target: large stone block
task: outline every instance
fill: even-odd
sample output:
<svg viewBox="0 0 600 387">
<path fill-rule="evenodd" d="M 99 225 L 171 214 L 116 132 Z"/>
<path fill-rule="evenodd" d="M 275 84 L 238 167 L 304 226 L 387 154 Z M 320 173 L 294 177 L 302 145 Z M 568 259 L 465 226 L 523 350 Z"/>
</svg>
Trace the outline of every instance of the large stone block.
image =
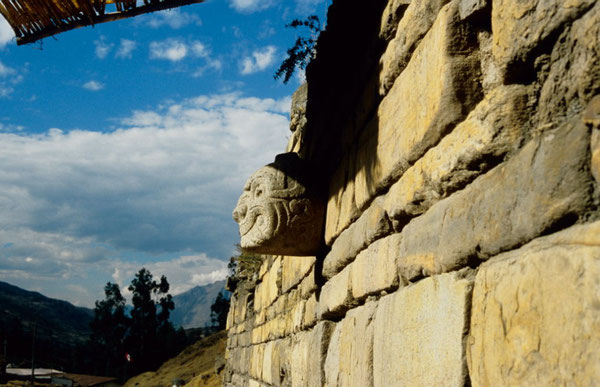
<svg viewBox="0 0 600 387">
<path fill-rule="evenodd" d="M 474 49 L 473 35 L 468 29 L 468 23 L 460 23 L 456 3 L 450 3 L 442 9 L 432 27 L 419 45 L 406 68 L 398 77 L 389 93 L 381 102 L 376 116 L 362 134 L 356 159 L 355 197 L 357 209 L 362 210 L 378 194 L 388 187 L 404 173 L 406 169 L 422 156 L 427 150 L 436 144 L 462 120 L 481 98 L 480 67 L 477 53 Z"/>
<path fill-rule="evenodd" d="M 354 305 L 354 301 L 352 297 L 351 286 L 351 272 L 352 266 L 348 266 L 338 274 L 333 277 L 323 286 L 320 294 L 318 310 L 318 318 L 328 318 L 338 316 L 342 314 L 347 310 Z"/>
<path fill-rule="evenodd" d="M 325 321 L 318 324 L 310 331 L 297 334 L 292 340 L 291 369 L 291 385 L 295 387 L 318 386 L 323 386 L 325 380 L 324 367 L 327 350 L 331 334 L 335 325 L 333 322 Z"/>
<path fill-rule="evenodd" d="M 537 239 L 517 250 L 500 255 L 482 265 L 475 281 L 470 335 L 468 342 L 468 361 L 473 386 L 556 386 L 560 385 L 589 386 L 600 385 L 600 281 L 600 221 L 592 224 L 572 227 L 564 231 Z"/>
<path fill-rule="evenodd" d="M 402 1 L 395 0 L 389 2 L 388 7 L 384 13 L 382 28 L 380 35 L 388 37 L 393 29 L 395 36 L 390 42 L 385 52 L 380 61 L 380 65 L 382 69 L 380 75 L 380 94 L 385 95 L 391 88 L 399 74 L 404 70 L 408 63 L 412 54 L 425 34 L 430 30 L 440 10 L 450 0 L 437 0 L 433 1 L 425 0 L 412 0 L 409 6 L 402 14 L 398 14 L 399 8 L 403 5 Z M 397 22 L 397 16 L 401 16 L 400 22 Z M 394 21 L 397 25 L 393 26 Z"/>
<path fill-rule="evenodd" d="M 353 158 L 347 155 L 342 161 L 331 179 L 329 190 L 329 197 L 327 202 L 327 206 L 325 226 L 325 241 L 329 246 L 335 238 L 355 220 L 361 215 L 356 206 L 354 178 L 355 174 L 355 163 Z"/>
<path fill-rule="evenodd" d="M 421 214 L 441 199 L 462 188 L 477 177 L 497 165 L 507 153 L 517 150 L 525 137 L 526 123 L 530 116 L 528 98 L 531 88 L 519 85 L 499 87 L 490 92 L 460 124 L 436 146 L 429 151 L 402 175 L 385 196 L 384 207 L 391 218 L 401 221 Z"/>
<path fill-rule="evenodd" d="M 383 12 L 379 34 L 379 37 L 387 41 L 391 40 L 395 36 L 397 31 L 398 25 L 403 16 L 406 9 L 411 2 L 411 0 L 389 0 Z"/>
<path fill-rule="evenodd" d="M 364 249 L 374 241 L 392 232 L 392 225 L 380 201 L 376 200 L 369 207 L 358 219 L 358 220 L 340 234 L 333 244 L 330 252 L 325 258 L 323 265 L 323 276 L 328 279 L 342 270 L 346 265 L 354 260 L 358 253 Z"/>
<path fill-rule="evenodd" d="M 352 264 L 351 277 L 351 289 L 353 298 L 358 299 L 362 299 L 369 295 L 377 294 L 384 290 L 388 291 L 397 287 L 399 284 L 396 261 L 401 240 L 401 234 L 395 234 L 372 243 L 368 248 L 360 253 Z"/>
<path fill-rule="evenodd" d="M 255 306 L 255 310 L 261 310 L 271 305 L 278 297 L 281 281 L 280 277 L 281 269 L 281 262 L 282 258 L 278 257 L 273 263 L 263 278 L 263 281 L 256 287 L 254 304 Z"/>
<path fill-rule="evenodd" d="M 540 125 L 551 125 L 586 106 L 593 96 L 600 93 L 600 51 L 597 44 L 600 39 L 600 2 L 595 1 L 596 5 L 579 19 L 574 22 L 571 27 L 565 30 L 552 52 L 549 59 L 550 69 L 541 90 L 538 113 Z"/>
<path fill-rule="evenodd" d="M 472 273 L 463 271 L 428 278 L 380 299 L 373 324 L 374 338 L 373 351 L 374 387 L 411 386 L 464 386 L 467 378 L 465 359 L 464 336 L 468 329 L 470 300 L 473 281 Z"/>
<path fill-rule="evenodd" d="M 373 386 L 373 318 L 378 302 L 368 302 L 368 303 L 349 312 L 342 321 L 337 324 L 332 334 L 325 363 L 325 385 L 332 386 L 347 386 L 366 387 Z"/>
<path fill-rule="evenodd" d="M 401 275 L 407 279 L 449 271 L 465 266 L 470 258 L 485 259 L 523 244 L 540 235 L 562 224 L 574 222 L 588 211 L 592 202 L 593 181 L 589 171 L 589 154 L 590 134 L 579 116 L 564 125 L 532 140 L 514 156 L 474 182 L 465 189 L 434 205 L 423 215 L 413 220 L 404 228 L 398 263 Z"/>
<path fill-rule="evenodd" d="M 556 39 L 556 33 L 588 10 L 597 0 L 494 0 L 492 9 L 493 54 L 499 65 L 505 68 L 509 65 L 530 62 L 532 53 L 536 47 L 546 43 L 550 39 Z M 516 67 L 513 72 L 531 71 L 534 69 L 524 69 Z M 526 74 L 506 74 L 510 76 Z"/>
<path fill-rule="evenodd" d="M 282 293 L 286 293 L 286 292 L 300 283 L 308 274 L 314 265 L 316 258 L 314 257 L 297 257 L 285 256 L 282 260 L 281 283 L 282 281 Z"/>
</svg>

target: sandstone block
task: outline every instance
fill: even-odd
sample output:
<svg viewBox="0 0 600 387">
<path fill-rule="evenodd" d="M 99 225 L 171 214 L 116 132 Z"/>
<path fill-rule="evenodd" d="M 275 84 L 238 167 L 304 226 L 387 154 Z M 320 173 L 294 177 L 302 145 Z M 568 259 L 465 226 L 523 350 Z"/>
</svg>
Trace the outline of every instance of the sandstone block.
<svg viewBox="0 0 600 387">
<path fill-rule="evenodd" d="M 318 304 L 315 293 L 306 301 L 304 311 L 304 315 L 302 324 L 303 328 L 309 328 L 313 326 L 317 320 Z"/>
<path fill-rule="evenodd" d="M 286 292 L 300 283 L 308 274 L 314 265 L 316 258 L 314 257 L 297 257 L 285 256 L 282 260 L 282 269 L 281 273 L 282 281 L 282 293 L 286 293 Z"/>
<path fill-rule="evenodd" d="M 329 318 L 342 314 L 354 304 L 354 300 L 352 298 L 350 278 L 352 266 L 348 266 L 338 274 L 331 278 L 322 288 L 319 301 L 318 314 L 318 318 Z"/>
<path fill-rule="evenodd" d="M 381 25 L 379 33 L 379 37 L 387 41 L 391 40 L 396 34 L 397 28 L 400 21 L 405 12 L 407 7 L 411 2 L 411 0 L 389 0 L 384 10 L 381 21 Z"/>
<path fill-rule="evenodd" d="M 468 259 L 473 258 L 485 259 L 525 243 L 558 225 L 575 221 L 588 210 L 591 202 L 592 179 L 588 171 L 590 134 L 579 117 L 558 128 L 532 140 L 510 159 L 478 179 L 465 189 L 434 205 L 423 215 L 413 220 L 404 228 L 398 263 L 401 276 L 408 278 L 444 272 L 466 265 Z"/>
<path fill-rule="evenodd" d="M 334 238 L 338 236 L 340 232 L 346 228 L 355 220 L 359 217 L 360 213 L 356 207 L 354 178 L 355 174 L 355 164 L 353 158 L 346 156 L 334 174 L 330 183 L 329 191 L 330 195 L 327 202 L 325 229 L 325 241 L 330 246 Z"/>
<path fill-rule="evenodd" d="M 573 114 L 573 112 L 585 107 L 595 94 L 600 93 L 600 50 L 598 50 L 598 42 L 600 34 L 600 3 L 596 1 L 596 5 L 570 26 L 562 35 L 549 57 L 550 69 L 541 90 L 538 112 L 540 125 L 552 125 L 563 118 Z"/>
<path fill-rule="evenodd" d="M 291 368 L 291 385 L 295 387 L 316 386 L 323 386 L 325 381 L 324 368 L 325 360 L 331 334 L 335 324 L 329 321 L 325 321 L 318 324 L 310 331 L 297 334 L 292 341 Z"/>
<path fill-rule="evenodd" d="M 373 318 L 378 302 L 368 302 L 368 303 L 349 312 L 343 320 L 337 324 L 332 334 L 325 363 L 325 385 L 334 386 L 346 386 L 367 387 L 373 385 Z"/>
<path fill-rule="evenodd" d="M 524 63 L 531 60 L 530 56 L 533 50 L 552 35 L 587 11 L 597 1 L 593 0 L 525 0 L 516 2 L 511 0 L 494 1 L 492 9 L 493 54 L 498 64 L 502 67 L 516 63 Z M 515 71 L 532 71 L 515 68 Z"/>
<path fill-rule="evenodd" d="M 422 214 L 435 203 L 466 185 L 478 176 L 492 168 L 503 159 L 507 153 L 516 151 L 525 137 L 525 124 L 529 118 L 528 95 L 530 88 L 519 85 L 499 87 L 490 92 L 458 126 L 403 174 L 401 178 L 390 188 L 383 205 L 390 217 L 401 221 Z"/>
<path fill-rule="evenodd" d="M 391 88 L 399 74 L 402 72 L 409 62 L 411 56 L 421 40 L 432 26 L 440 10 L 449 0 L 437 0 L 433 1 L 421 0 L 412 0 L 410 4 L 402 14 L 397 14 L 402 3 L 398 1 L 390 1 L 383 16 L 383 22 L 390 21 L 392 25 L 398 16 L 402 16 L 393 29 L 386 23 L 382 23 L 382 29 L 379 35 L 388 36 L 391 30 L 395 31 L 395 36 L 389 43 L 387 48 L 380 60 L 380 65 L 382 69 L 380 75 L 380 94 L 385 95 Z"/>
<path fill-rule="evenodd" d="M 361 134 L 361 144 L 358 152 L 355 183 L 355 198 L 357 208 L 362 209 L 378 194 L 388 187 L 403 174 L 405 170 L 417 160 L 460 122 L 481 98 L 481 87 L 478 81 L 480 74 L 480 66 L 477 53 L 473 49 L 472 34 L 467 28 L 469 24 L 460 22 L 455 3 L 451 3 L 442 9 L 432 27 L 420 43 L 406 68 L 398 77 L 389 93 L 380 104 L 374 122 Z M 426 87 L 415 87 L 415 85 L 426 85 Z"/>
<path fill-rule="evenodd" d="M 461 20 L 463 20 L 469 17 L 479 11 L 485 9 L 488 5 L 488 0 L 460 0 L 458 5 L 459 13 Z"/>
<path fill-rule="evenodd" d="M 390 290 L 399 286 L 397 270 L 397 253 L 399 249 L 401 238 L 401 234 L 395 234 L 372 243 L 368 248 L 360 253 L 352 264 L 351 277 L 351 286 L 353 299 L 362 299 L 369 295 L 377 294 L 384 290 Z"/>
<path fill-rule="evenodd" d="M 323 266 L 323 276 L 328 279 L 342 270 L 346 265 L 354 260 L 358 253 L 368 246 L 372 242 L 392 232 L 392 226 L 386 212 L 382 207 L 383 202 L 375 201 L 371 205 L 349 228 L 343 231 L 333 244 L 330 252 L 325 258 Z"/>
<path fill-rule="evenodd" d="M 385 387 L 411 385 L 428 386 L 464 386 L 467 376 L 465 360 L 464 336 L 468 329 L 469 309 L 473 280 L 472 272 L 455 272 L 425 279 L 419 282 L 380 299 L 373 324 L 374 339 L 373 350 L 374 387 Z"/>
<path fill-rule="evenodd" d="M 251 351 L 250 366 L 249 373 L 252 378 L 257 379 L 262 379 L 263 364 L 264 360 L 264 356 L 266 345 L 264 344 L 259 344 L 251 347 Z"/>
<path fill-rule="evenodd" d="M 278 257 L 273 263 L 263 278 L 263 281 L 256 287 L 255 296 L 255 309 L 260 310 L 268 307 L 276 300 L 279 294 L 280 282 L 281 257 Z"/>
<path fill-rule="evenodd" d="M 316 291 L 317 287 L 315 280 L 315 271 L 314 266 L 310 272 L 302 281 L 300 285 L 300 294 L 303 299 L 307 299 Z"/>
<path fill-rule="evenodd" d="M 600 276 L 600 222 L 574 227 L 537 239 L 517 250 L 502 254 L 482 265 L 475 281 L 470 335 L 468 342 L 468 361 L 473 386 L 524 385 L 566 385 L 591 386 L 600 384 L 600 288 L 598 280 Z"/>
</svg>

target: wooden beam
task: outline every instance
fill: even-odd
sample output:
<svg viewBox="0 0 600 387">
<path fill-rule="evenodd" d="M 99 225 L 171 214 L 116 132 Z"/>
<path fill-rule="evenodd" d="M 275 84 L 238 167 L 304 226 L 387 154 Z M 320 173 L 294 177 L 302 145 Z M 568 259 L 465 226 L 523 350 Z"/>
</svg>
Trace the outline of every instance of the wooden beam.
<svg viewBox="0 0 600 387">
<path fill-rule="evenodd" d="M 19 37 L 17 37 L 17 45 L 22 45 L 35 42 L 41 39 L 55 35 L 60 33 L 79 28 L 109 22 L 116 21 L 145 14 L 203 2 L 206 0 L 167 0 L 158 3 L 140 6 L 123 12 L 117 12 L 100 15 L 92 15 L 91 19 L 86 18 L 74 23 L 64 23 L 44 29 L 38 32 Z"/>
</svg>

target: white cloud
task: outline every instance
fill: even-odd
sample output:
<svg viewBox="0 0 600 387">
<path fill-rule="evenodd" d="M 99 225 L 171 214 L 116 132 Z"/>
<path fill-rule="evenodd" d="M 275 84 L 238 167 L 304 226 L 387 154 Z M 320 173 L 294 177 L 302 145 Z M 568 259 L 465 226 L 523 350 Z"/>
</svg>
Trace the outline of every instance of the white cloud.
<svg viewBox="0 0 600 387">
<path fill-rule="evenodd" d="M 137 44 L 135 41 L 126 39 L 122 39 L 121 38 L 119 47 L 116 52 L 115 57 L 120 58 L 132 58 L 132 53 L 135 48 L 136 48 Z"/>
<path fill-rule="evenodd" d="M 0 278 L 19 284 L 51 284 L 65 280 L 94 283 L 99 291 L 117 267 L 139 270 L 141 263 L 157 275 L 163 270 L 176 291 L 222 277 L 225 263 L 238 239 L 237 228 L 230 215 L 246 179 L 259 167 L 272 161 L 285 147 L 288 124 L 289 97 L 280 100 L 249 97 L 236 93 L 203 96 L 169 103 L 156 109 L 137 111 L 120 121 L 120 128 L 107 133 L 78 130 L 66 132 L 53 128 L 42 134 L 0 133 L 0 244 Z M 51 294 L 75 301 L 63 290 L 57 289 Z M 191 265 L 186 272 L 178 268 L 184 263 Z M 133 264 L 127 257 L 135 257 Z"/>
<path fill-rule="evenodd" d="M 173 62 L 178 62 L 188 57 L 200 58 L 204 61 L 203 65 L 197 68 L 192 74 L 193 77 L 200 77 L 204 75 L 207 70 L 221 70 L 222 66 L 222 62 L 218 59 L 212 57 L 210 48 L 200 41 L 191 41 L 187 42 L 180 39 L 170 38 L 165 40 L 151 42 L 149 47 L 150 51 L 150 58 L 155 59 L 162 59 L 169 60 Z"/>
<path fill-rule="evenodd" d="M 95 47 L 95 54 L 99 59 L 103 59 L 106 58 L 114 46 L 114 44 L 112 43 L 107 43 L 105 37 L 101 35 L 100 39 L 94 41 Z"/>
<path fill-rule="evenodd" d="M 139 270 L 143 267 L 150 271 L 155 279 L 159 279 L 162 275 L 166 276 L 170 286 L 170 294 L 175 295 L 183 293 L 196 286 L 201 286 L 225 279 L 229 272 L 226 261 L 208 257 L 205 253 L 196 255 L 186 255 L 168 260 L 163 260 L 156 262 L 133 262 L 115 261 L 110 264 L 114 267 L 112 278 L 123 290 L 126 295 L 131 294 L 126 289 L 129 284 Z"/>
<path fill-rule="evenodd" d="M 320 4 L 325 3 L 325 0 L 296 0 L 296 11 L 297 13 L 305 15 L 313 13 L 316 11 L 316 6 Z"/>
<path fill-rule="evenodd" d="M 273 0 L 230 0 L 230 6 L 237 11 L 243 13 L 251 13 L 266 9 L 272 6 L 276 2 Z"/>
<path fill-rule="evenodd" d="M 164 26 L 168 26 L 173 29 L 179 29 L 188 25 L 193 24 L 200 26 L 202 22 L 198 16 L 194 14 L 183 12 L 179 9 L 172 9 L 166 11 L 158 12 L 149 17 L 146 22 L 147 25 L 153 28 L 159 28 Z"/>
<path fill-rule="evenodd" d="M 12 29 L 8 23 L 4 18 L 0 16 L 0 49 L 2 48 L 11 42 L 15 37 L 14 33 Z"/>
<path fill-rule="evenodd" d="M 86 82 L 82 87 L 88 90 L 93 91 L 98 91 L 103 89 L 104 87 L 105 86 L 101 83 L 94 80 L 89 80 L 91 81 Z"/>
<path fill-rule="evenodd" d="M 185 58 L 188 54 L 188 48 L 187 44 L 179 40 L 175 39 L 167 39 L 167 40 L 151 42 L 149 47 L 150 49 L 150 59 L 164 59 L 169 60 L 175 62 L 179 61 Z"/>
<path fill-rule="evenodd" d="M 0 61 L 0 98 L 5 98 L 10 96 L 14 91 L 14 87 L 23 80 L 23 75 L 19 74 L 15 69 L 5 65 Z"/>
<path fill-rule="evenodd" d="M 272 46 L 268 46 L 261 49 L 254 51 L 251 56 L 245 57 L 240 63 L 241 70 L 241 74 L 246 75 L 258 72 L 264 70 L 273 64 L 275 60 L 276 47 Z"/>
</svg>

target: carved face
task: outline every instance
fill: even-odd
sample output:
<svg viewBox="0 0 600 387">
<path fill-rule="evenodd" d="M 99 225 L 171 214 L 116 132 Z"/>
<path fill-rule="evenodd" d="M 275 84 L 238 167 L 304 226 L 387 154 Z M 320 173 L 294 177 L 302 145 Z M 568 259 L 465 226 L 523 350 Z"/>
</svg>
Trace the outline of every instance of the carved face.
<svg viewBox="0 0 600 387">
<path fill-rule="evenodd" d="M 271 164 L 260 169 L 250 178 L 244 186 L 244 190 L 233 213 L 233 217 L 239 225 L 242 247 L 248 250 L 266 254 L 301 255 L 308 255 L 307 251 L 316 249 L 314 239 L 318 240 L 322 222 L 315 210 L 315 205 L 306 195 L 306 188 L 295 179 L 289 176 L 275 165 Z"/>
</svg>

